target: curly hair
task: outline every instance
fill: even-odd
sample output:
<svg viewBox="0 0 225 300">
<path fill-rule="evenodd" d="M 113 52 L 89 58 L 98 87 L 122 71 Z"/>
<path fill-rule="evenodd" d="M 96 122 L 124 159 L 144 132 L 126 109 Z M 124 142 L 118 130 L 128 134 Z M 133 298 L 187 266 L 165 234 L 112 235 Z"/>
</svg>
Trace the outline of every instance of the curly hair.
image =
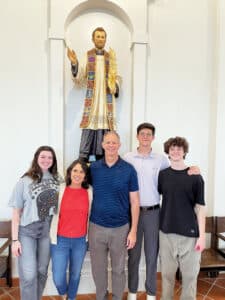
<svg viewBox="0 0 225 300">
<path fill-rule="evenodd" d="M 169 150 L 171 146 L 175 146 L 182 147 L 184 152 L 184 159 L 189 150 L 189 145 L 186 139 L 183 137 L 181 137 L 177 136 L 173 138 L 169 138 L 164 144 L 164 152 L 167 154 L 169 154 Z"/>
<path fill-rule="evenodd" d="M 53 158 L 53 162 L 51 167 L 47 170 L 53 175 L 53 178 L 57 181 L 59 180 L 59 176 L 58 172 L 56 155 L 54 150 L 52 147 L 44 145 L 45 146 L 40 146 L 36 151 L 33 158 L 30 168 L 29 167 L 28 171 L 21 177 L 28 176 L 33 180 L 39 182 L 41 182 L 43 174 L 43 173 L 39 165 L 38 164 L 38 160 L 39 156 L 42 151 L 47 151 L 51 152 Z"/>
<path fill-rule="evenodd" d="M 84 171 L 85 175 L 84 180 L 81 185 L 83 188 L 88 189 L 89 185 L 89 168 L 87 164 L 81 159 L 76 159 L 78 160 L 73 161 L 67 169 L 65 178 L 66 186 L 69 186 L 71 183 L 71 173 L 73 168 L 78 164 L 80 164 L 83 171 Z"/>
</svg>

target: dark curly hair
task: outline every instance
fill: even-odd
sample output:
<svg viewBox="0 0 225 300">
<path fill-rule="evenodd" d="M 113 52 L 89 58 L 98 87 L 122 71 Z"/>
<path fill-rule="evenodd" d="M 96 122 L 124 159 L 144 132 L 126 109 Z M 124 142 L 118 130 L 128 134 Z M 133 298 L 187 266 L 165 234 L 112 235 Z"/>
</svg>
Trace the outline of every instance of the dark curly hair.
<svg viewBox="0 0 225 300">
<path fill-rule="evenodd" d="M 169 154 L 169 150 L 171 146 L 175 146 L 182 147 L 184 152 L 184 157 L 183 157 L 184 159 L 189 150 L 189 145 L 186 139 L 183 137 L 182 137 L 177 136 L 173 138 L 169 138 L 164 144 L 164 152 L 167 154 Z"/>
<path fill-rule="evenodd" d="M 51 167 L 48 170 L 52 175 L 55 180 L 57 181 L 59 180 L 59 176 L 57 166 L 57 161 L 55 152 L 53 148 L 49 146 L 43 145 L 45 146 L 40 146 L 36 151 L 33 158 L 30 168 L 29 167 L 28 171 L 21 177 L 28 176 L 33 180 L 39 182 L 42 180 L 43 173 L 39 165 L 38 164 L 38 160 L 39 156 L 42 151 L 47 151 L 51 152 L 53 158 L 53 162 Z"/>
<path fill-rule="evenodd" d="M 85 175 L 84 180 L 81 185 L 83 188 L 88 189 L 89 185 L 89 168 L 87 164 L 81 159 L 76 159 L 78 160 L 73 161 L 69 167 L 67 169 L 65 178 L 66 186 L 69 186 L 71 183 L 71 173 L 73 168 L 78 164 L 80 164 L 83 171 L 84 171 Z"/>
</svg>

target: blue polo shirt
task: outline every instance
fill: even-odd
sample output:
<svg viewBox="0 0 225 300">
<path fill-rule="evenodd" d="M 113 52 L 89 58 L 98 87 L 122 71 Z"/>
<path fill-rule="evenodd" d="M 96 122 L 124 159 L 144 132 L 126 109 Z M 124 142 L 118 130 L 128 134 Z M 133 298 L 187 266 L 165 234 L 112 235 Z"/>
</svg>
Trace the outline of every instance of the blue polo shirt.
<svg viewBox="0 0 225 300">
<path fill-rule="evenodd" d="M 106 164 L 104 159 L 99 160 L 91 164 L 91 174 L 93 190 L 93 199 L 91 211 L 90 221 L 98 225 L 105 227 L 109 227 L 113 228 L 122 226 L 130 222 L 130 205 L 129 192 L 138 191 L 138 185 L 137 174 L 133 166 L 127 162 L 120 158 L 113 166 L 110 167 Z"/>
</svg>

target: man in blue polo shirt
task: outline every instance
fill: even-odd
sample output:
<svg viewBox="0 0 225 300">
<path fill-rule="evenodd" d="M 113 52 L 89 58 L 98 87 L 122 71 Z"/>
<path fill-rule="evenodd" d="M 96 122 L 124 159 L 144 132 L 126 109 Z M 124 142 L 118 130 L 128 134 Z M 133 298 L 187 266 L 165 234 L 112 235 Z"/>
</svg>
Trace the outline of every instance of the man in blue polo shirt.
<svg viewBox="0 0 225 300">
<path fill-rule="evenodd" d="M 93 199 L 90 219 L 89 236 L 89 241 L 92 271 L 93 276 L 96 287 L 96 300 L 106 300 L 108 293 L 108 253 L 110 254 L 112 271 L 112 290 L 113 300 L 122 300 L 125 284 L 125 261 L 127 249 L 131 249 L 135 246 L 137 226 L 139 214 L 139 200 L 137 175 L 134 167 L 120 158 L 118 152 L 120 145 L 120 139 L 118 133 L 110 131 L 106 133 L 103 139 L 102 146 L 105 152 L 104 158 L 91 164 L 91 173 L 93 189 Z"/>
</svg>

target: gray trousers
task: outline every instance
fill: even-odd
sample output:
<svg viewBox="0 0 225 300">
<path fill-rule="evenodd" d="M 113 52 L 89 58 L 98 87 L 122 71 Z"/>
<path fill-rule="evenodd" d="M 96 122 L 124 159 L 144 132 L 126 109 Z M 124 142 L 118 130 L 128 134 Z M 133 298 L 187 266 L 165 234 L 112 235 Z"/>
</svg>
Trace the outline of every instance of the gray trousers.
<svg viewBox="0 0 225 300">
<path fill-rule="evenodd" d="M 21 243 L 22 249 L 22 253 L 18 260 L 18 269 L 19 273 L 20 285 L 21 300 L 38 300 L 42 299 L 43 291 L 46 283 L 47 277 L 48 268 L 50 257 L 50 240 L 47 234 L 43 237 L 38 238 L 24 235 L 20 233 L 19 238 Z"/>
<path fill-rule="evenodd" d="M 196 300 L 197 277 L 199 272 L 200 266 L 200 262 L 201 254 L 194 249 L 196 242 L 196 238 L 187 237 L 175 234 L 165 234 L 160 231 L 160 257 L 161 263 L 162 285 L 162 300 L 173 300 L 175 278 L 175 274 L 179 265 L 182 276 L 182 291 L 180 299 L 183 300 Z"/>
<path fill-rule="evenodd" d="M 131 293 L 136 293 L 138 289 L 139 275 L 139 265 L 140 261 L 143 238 L 144 236 L 144 247 L 146 266 L 146 276 L 145 287 L 147 294 L 152 295 L 156 295 L 156 285 L 157 267 L 157 263 L 159 244 L 159 216 L 160 210 L 158 209 L 156 210 L 144 211 L 140 211 L 140 213 L 137 231 L 137 240 L 136 244 L 134 248 L 128 251 L 128 288 Z"/>
<path fill-rule="evenodd" d="M 108 252 L 110 255 L 111 260 L 112 276 L 112 300 L 122 300 L 123 294 L 125 287 L 125 264 L 127 252 L 126 245 L 126 241 L 129 229 L 129 224 L 120 227 L 114 228 L 108 228 L 96 225 L 97 224 L 90 223 L 89 232 L 89 245 L 93 278 L 96 286 L 96 300 L 107 300 L 108 292 Z"/>
</svg>

